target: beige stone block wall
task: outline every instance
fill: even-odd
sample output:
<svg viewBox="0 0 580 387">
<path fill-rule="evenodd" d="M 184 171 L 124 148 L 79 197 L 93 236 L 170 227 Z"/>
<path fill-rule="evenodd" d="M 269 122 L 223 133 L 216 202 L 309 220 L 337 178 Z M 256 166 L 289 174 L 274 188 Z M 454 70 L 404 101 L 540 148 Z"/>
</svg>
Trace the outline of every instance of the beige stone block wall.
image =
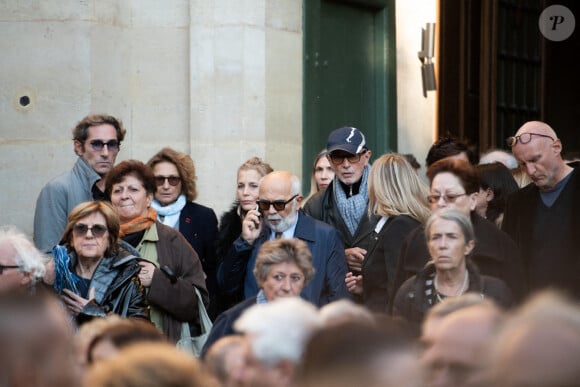
<svg viewBox="0 0 580 387">
<path fill-rule="evenodd" d="M 299 174 L 301 166 L 302 68 L 302 3 L 296 0 L 240 1 L 235 0 L 211 2 L 199 0 L 191 2 L 191 120 L 191 152 L 198 165 L 204 165 L 207 169 L 198 171 L 200 187 L 209 187 L 200 190 L 199 201 L 208 203 L 212 201 L 218 215 L 228 207 L 234 199 L 237 167 L 252 156 L 262 157 L 277 169 L 285 169 Z"/>
<path fill-rule="evenodd" d="M 109 0 L 21 2 L 17 0 L 6 0 L 0 3 L 0 48 L 3 54 L 0 65 L 3 80 L 0 86 L 0 165 L 0 224 L 14 224 L 31 234 L 35 200 L 39 191 L 47 181 L 72 167 L 76 157 L 72 151 L 71 128 L 88 112 L 106 112 L 121 118 L 129 131 L 117 160 L 135 158 L 145 161 L 164 145 L 191 153 L 198 171 L 198 201 L 215 209 L 218 216 L 229 206 L 234 197 L 236 168 L 248 158 L 255 155 L 266 158 L 273 166 L 299 172 L 301 160 L 302 36 L 302 3 L 297 0 L 168 0 L 161 3 L 155 0 Z M 18 105 L 20 96 L 28 96 L 32 102 L 25 108 Z"/>
<path fill-rule="evenodd" d="M 71 128 L 88 112 L 106 112 L 122 118 L 129 132 L 117 161 L 134 157 L 145 161 L 161 147 L 170 146 L 192 155 L 198 170 L 199 202 L 214 208 L 219 216 L 234 199 L 236 170 L 243 161 L 255 155 L 265 158 L 274 168 L 290 170 L 300 176 L 302 144 L 302 0 L 130 0 L 36 1 L 2 0 L 0 4 L 0 75 L 0 215 L 0 224 L 14 224 L 31 234 L 35 200 L 42 186 L 50 179 L 71 168 L 75 160 L 71 138 Z M 435 0 L 397 0 L 397 80 L 399 151 L 414 153 L 422 163 L 433 136 L 435 103 L 433 92 L 427 100 L 422 97 L 419 64 L 420 28 L 435 18 Z M 28 96 L 32 102 L 25 108 L 19 105 L 20 96 Z"/>
</svg>

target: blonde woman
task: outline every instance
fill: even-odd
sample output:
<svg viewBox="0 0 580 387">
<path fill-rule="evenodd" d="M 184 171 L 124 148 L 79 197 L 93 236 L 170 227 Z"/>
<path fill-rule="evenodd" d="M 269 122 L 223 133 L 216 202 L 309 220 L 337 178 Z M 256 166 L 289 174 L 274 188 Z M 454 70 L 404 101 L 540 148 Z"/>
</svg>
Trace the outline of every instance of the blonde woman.
<svg viewBox="0 0 580 387">
<path fill-rule="evenodd" d="M 307 198 L 302 201 L 302 206 L 313 196 L 320 191 L 325 190 L 332 181 L 334 177 L 334 171 L 331 166 L 327 156 L 328 154 L 327 150 L 323 149 L 322 151 L 318 153 L 314 160 L 312 171 L 311 180 L 311 189 L 309 194 Z"/>
<path fill-rule="evenodd" d="M 414 169 L 409 163 L 404 156 L 397 154 L 384 154 L 373 163 L 369 176 L 369 212 L 381 217 L 377 224 L 371 237 L 377 241 L 368 253 L 362 267 L 362 274 L 358 276 L 348 273 L 346 277 L 346 283 L 351 293 L 361 296 L 365 305 L 372 311 L 386 313 L 390 310 L 389 301 L 394 295 L 394 282 L 401 246 L 407 234 L 419 226 L 431 215 L 427 200 L 428 188 L 420 179 Z"/>
<path fill-rule="evenodd" d="M 248 211 L 256 209 L 259 190 L 259 184 L 264 176 L 273 171 L 272 167 L 267 163 L 258 157 L 252 157 L 243 163 L 238 169 L 236 183 L 236 195 L 234 203 L 228 211 L 222 214 L 219 224 L 218 234 L 216 241 L 217 266 L 227 255 L 234 242 L 240 235 L 242 231 L 242 222 Z M 211 310 L 210 318 L 215 319 L 219 314 L 244 300 L 243 293 L 243 289 L 235 294 L 230 294 L 225 292 L 220 289 L 214 301 L 214 305 Z"/>
</svg>

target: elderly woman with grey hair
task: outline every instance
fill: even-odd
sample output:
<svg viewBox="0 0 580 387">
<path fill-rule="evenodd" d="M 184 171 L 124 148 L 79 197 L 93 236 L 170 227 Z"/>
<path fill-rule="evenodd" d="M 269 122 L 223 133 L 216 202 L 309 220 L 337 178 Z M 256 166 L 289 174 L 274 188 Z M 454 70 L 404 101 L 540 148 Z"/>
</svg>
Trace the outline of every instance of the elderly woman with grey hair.
<svg viewBox="0 0 580 387">
<path fill-rule="evenodd" d="M 202 357 L 216 340 L 224 336 L 234 334 L 234 323 L 246 309 L 256 304 L 267 303 L 279 298 L 290 297 L 299 297 L 306 284 L 314 277 L 315 270 L 312 263 L 312 255 L 307 245 L 303 240 L 295 239 L 280 239 L 267 241 L 261 247 L 257 255 L 253 272 L 260 289 L 257 295 L 247 299 L 220 314 L 214 324 L 202 352 Z"/>
<path fill-rule="evenodd" d="M 481 275 L 469 257 L 476 244 L 472 223 L 465 214 L 454 209 L 446 209 L 437 210 L 428 220 L 425 227 L 425 235 L 431 259 L 419 273 L 405 281 L 396 294 L 394 304 L 393 315 L 401 316 L 413 323 L 420 324 L 428 310 L 434 305 L 449 297 L 456 297 L 468 292 L 475 292 L 483 298 L 489 297 L 495 301 L 501 306 L 508 307 L 512 305 L 512 293 L 502 280 L 492 277 Z"/>
</svg>

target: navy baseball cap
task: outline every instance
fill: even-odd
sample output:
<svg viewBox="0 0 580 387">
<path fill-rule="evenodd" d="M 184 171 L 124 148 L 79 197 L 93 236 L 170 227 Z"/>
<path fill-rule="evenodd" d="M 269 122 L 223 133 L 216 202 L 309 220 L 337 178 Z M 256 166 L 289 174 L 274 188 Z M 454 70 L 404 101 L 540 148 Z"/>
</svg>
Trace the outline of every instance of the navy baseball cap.
<svg viewBox="0 0 580 387">
<path fill-rule="evenodd" d="M 360 153 L 364 149 L 366 149 L 366 145 L 365 136 L 357 128 L 351 127 L 342 127 L 331 132 L 327 140 L 327 147 L 328 154 L 336 150 L 342 150 L 354 155 Z"/>
</svg>

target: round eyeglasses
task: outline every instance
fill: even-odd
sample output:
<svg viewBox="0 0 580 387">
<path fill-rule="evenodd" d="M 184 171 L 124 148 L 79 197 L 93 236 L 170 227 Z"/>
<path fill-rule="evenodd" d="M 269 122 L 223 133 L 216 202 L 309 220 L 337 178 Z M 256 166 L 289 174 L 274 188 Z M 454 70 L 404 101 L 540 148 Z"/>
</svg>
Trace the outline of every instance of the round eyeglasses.
<svg viewBox="0 0 580 387">
<path fill-rule="evenodd" d="M 532 136 L 536 136 L 541 137 L 548 138 L 554 141 L 554 138 L 548 135 L 541 134 L 535 133 L 522 133 L 521 135 L 515 136 L 510 137 L 506 139 L 506 142 L 509 147 L 513 147 L 514 146 L 519 142 L 520 144 L 524 144 L 528 143 L 532 140 Z"/>
</svg>

